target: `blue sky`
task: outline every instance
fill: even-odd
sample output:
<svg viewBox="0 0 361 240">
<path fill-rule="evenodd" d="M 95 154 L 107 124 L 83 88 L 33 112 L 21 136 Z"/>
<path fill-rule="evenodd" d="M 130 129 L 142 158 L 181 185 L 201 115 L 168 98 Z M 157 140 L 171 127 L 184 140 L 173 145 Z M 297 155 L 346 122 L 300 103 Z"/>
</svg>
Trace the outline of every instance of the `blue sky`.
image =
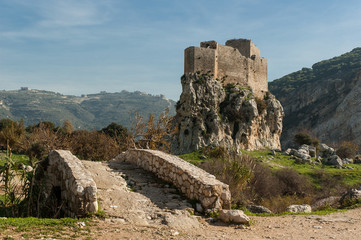
<svg viewBox="0 0 361 240">
<path fill-rule="evenodd" d="M 251 39 L 260 49 L 262 56 L 268 58 L 268 80 L 273 80 L 305 67 L 311 67 L 313 63 L 339 55 L 361 46 L 361 1 L 357 0 L 311 0 L 226 0 L 220 1 L 208 0 L 26 0 L 0 0 L 0 89 L 10 90 L 25 87 L 48 90 L 68 94 L 77 95 L 102 91 L 113 92 L 138 90 L 153 94 L 162 94 L 177 101 L 181 92 L 180 78 L 183 73 L 183 52 L 189 46 L 198 46 L 201 41 L 214 40 L 223 45 L 227 39 L 240 38 Z"/>
</svg>

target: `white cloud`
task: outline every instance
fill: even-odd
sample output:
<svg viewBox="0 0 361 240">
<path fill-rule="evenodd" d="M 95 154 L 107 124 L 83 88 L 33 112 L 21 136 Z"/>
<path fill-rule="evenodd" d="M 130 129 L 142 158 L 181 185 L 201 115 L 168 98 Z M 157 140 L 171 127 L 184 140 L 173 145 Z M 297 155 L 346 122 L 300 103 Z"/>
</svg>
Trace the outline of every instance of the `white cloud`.
<svg viewBox="0 0 361 240">
<path fill-rule="evenodd" d="M 108 19 L 106 5 L 102 5 L 100 1 L 74 1 L 64 0 L 60 1 L 48 0 L 45 4 L 41 4 L 38 9 L 39 13 L 42 18 L 39 22 L 40 26 L 51 27 L 73 27 L 82 26 L 99 25 L 105 23 Z"/>
</svg>

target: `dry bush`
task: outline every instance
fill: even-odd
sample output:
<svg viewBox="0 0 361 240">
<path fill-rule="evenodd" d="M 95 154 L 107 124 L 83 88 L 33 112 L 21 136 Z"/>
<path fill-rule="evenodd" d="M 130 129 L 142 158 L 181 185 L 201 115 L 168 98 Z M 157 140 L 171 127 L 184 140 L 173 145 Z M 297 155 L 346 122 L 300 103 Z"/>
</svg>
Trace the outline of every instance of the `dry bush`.
<svg viewBox="0 0 361 240">
<path fill-rule="evenodd" d="M 221 158 L 230 157 L 230 156 L 226 148 L 222 146 L 210 147 L 212 146 L 207 146 L 202 149 L 203 154 L 211 158 Z"/>
<path fill-rule="evenodd" d="M 278 179 L 280 183 L 280 186 L 282 195 L 293 195 L 304 196 L 312 194 L 312 189 L 311 184 L 308 179 L 304 176 L 301 176 L 296 170 L 289 168 L 284 168 L 277 171 L 276 171 L 275 175 Z"/>
<path fill-rule="evenodd" d="M 281 185 L 278 178 L 272 173 L 271 169 L 260 164 L 257 164 L 254 170 L 252 178 L 250 182 L 250 187 L 249 187 L 247 195 L 249 196 L 248 199 L 253 202 L 258 203 L 262 201 L 264 199 L 269 199 L 275 196 L 281 195 L 282 192 Z"/>
<path fill-rule="evenodd" d="M 246 205 L 250 203 L 264 205 L 274 212 L 282 212 L 288 206 L 292 204 L 305 203 L 309 203 L 313 192 L 310 182 L 303 176 L 299 175 L 297 171 L 287 168 L 274 171 L 267 167 L 258 163 L 254 169 L 253 174 L 245 193 L 244 194 L 246 198 L 244 200 L 243 205 Z"/>
<path fill-rule="evenodd" d="M 336 153 L 339 157 L 344 158 L 353 158 L 355 157 L 358 150 L 359 150 L 359 146 L 355 144 L 352 142 L 348 141 L 344 141 L 337 149 Z"/>
<path fill-rule="evenodd" d="M 7 121 L 3 119 L 0 126 L 1 127 L 0 132 L 0 144 L 4 150 L 8 148 L 11 152 L 11 150 L 20 151 L 22 147 L 22 143 L 25 137 L 25 129 L 23 125 L 23 121 L 21 120 L 17 122 L 9 120 Z"/>
<path fill-rule="evenodd" d="M 238 203 L 243 202 L 244 196 L 243 197 L 244 191 L 248 184 L 254 167 L 255 166 L 255 162 L 253 158 L 247 155 L 239 155 L 229 156 L 222 158 L 214 158 L 204 163 L 199 166 L 206 171 L 214 175 L 221 181 L 229 185 L 230 190 L 232 197 L 232 203 Z"/>
<path fill-rule="evenodd" d="M 47 151 L 45 152 L 50 152 L 51 150 L 64 148 L 64 140 L 65 140 L 63 135 L 59 133 L 58 129 L 50 122 L 40 122 L 40 123 L 27 129 L 28 132 L 26 140 L 24 142 L 24 147 L 26 151 L 30 151 L 32 147 L 32 145 L 37 144 L 39 145 Z"/>
<path fill-rule="evenodd" d="M 256 97 L 255 100 L 257 105 L 257 109 L 259 114 L 262 114 L 263 112 L 267 107 L 266 101 L 260 98 Z"/>
<path fill-rule="evenodd" d="M 68 138 L 70 151 L 77 156 L 82 159 L 97 161 L 105 161 L 110 160 L 120 154 L 121 150 L 115 139 L 112 138 L 108 135 L 104 133 L 96 131 L 91 131 L 91 132 L 84 130 L 79 130 L 73 132 Z"/>
<path fill-rule="evenodd" d="M 150 114 L 147 122 L 145 123 L 142 116 L 135 112 L 133 117 L 131 120 L 131 127 L 129 136 L 128 141 L 130 143 L 127 145 L 136 148 L 148 149 L 159 150 L 166 152 L 170 152 L 172 134 L 178 130 L 172 125 L 173 117 L 169 116 L 169 110 L 166 108 L 165 112 L 161 113 L 156 122 L 154 114 Z"/>
</svg>

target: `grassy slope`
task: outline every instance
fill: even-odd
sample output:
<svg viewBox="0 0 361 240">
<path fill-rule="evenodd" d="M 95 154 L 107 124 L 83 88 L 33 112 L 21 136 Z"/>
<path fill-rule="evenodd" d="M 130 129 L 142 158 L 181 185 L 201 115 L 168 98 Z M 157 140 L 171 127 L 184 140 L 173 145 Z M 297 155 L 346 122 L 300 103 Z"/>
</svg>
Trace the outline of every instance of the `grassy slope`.
<svg viewBox="0 0 361 240">
<path fill-rule="evenodd" d="M 338 169 L 331 166 L 323 165 L 301 164 L 296 163 L 294 159 L 281 153 L 276 152 L 276 155 L 271 155 L 271 151 L 267 150 L 261 151 L 242 151 L 243 154 L 247 154 L 253 157 L 258 161 L 262 161 L 263 164 L 273 169 L 279 169 L 285 167 L 289 167 L 308 177 L 316 187 L 320 187 L 320 184 L 315 176 L 318 172 L 324 172 L 332 175 L 333 178 L 337 178 L 345 184 L 349 186 L 361 185 L 361 164 L 350 164 L 346 165 L 354 169 Z M 201 150 L 197 152 L 190 153 L 179 156 L 183 159 L 194 164 L 199 164 L 207 160 L 202 159 L 203 154 Z"/>
</svg>

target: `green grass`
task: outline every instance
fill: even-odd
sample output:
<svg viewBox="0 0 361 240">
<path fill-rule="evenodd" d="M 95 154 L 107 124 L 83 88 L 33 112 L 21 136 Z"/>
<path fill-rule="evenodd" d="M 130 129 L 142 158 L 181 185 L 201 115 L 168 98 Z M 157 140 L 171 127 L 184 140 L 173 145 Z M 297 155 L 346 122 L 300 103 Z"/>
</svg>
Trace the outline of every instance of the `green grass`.
<svg viewBox="0 0 361 240">
<path fill-rule="evenodd" d="M 70 227 L 72 226 L 76 226 L 76 223 L 80 221 L 89 221 L 89 219 L 79 219 L 67 218 L 57 219 L 39 218 L 30 217 L 26 218 L 12 218 L 0 219 L 0 226 L 4 225 L 5 226 L 12 226 L 22 228 L 26 227 L 39 226 L 66 226 Z"/>
<path fill-rule="evenodd" d="M 0 236 L 6 236 L 2 239 L 7 239 L 7 237 L 13 237 L 18 240 L 20 236 L 25 239 L 44 238 L 68 239 L 74 238 L 76 234 L 80 231 L 79 227 L 77 223 L 80 222 L 85 222 L 87 226 L 80 230 L 88 235 L 90 233 L 89 226 L 90 219 L 87 218 L 83 219 L 63 218 L 61 219 L 47 219 L 30 217 L 28 218 L 14 218 L 0 219 Z"/>
<path fill-rule="evenodd" d="M 28 165 L 30 164 L 29 157 L 27 155 L 19 154 L 12 154 L 12 160 L 17 163 L 23 163 L 24 165 Z M 6 152 L 0 152 L 0 166 L 3 166 L 7 161 L 6 156 Z"/>
<path fill-rule="evenodd" d="M 342 183 L 348 186 L 353 186 L 361 183 L 361 164 L 350 164 L 346 165 L 354 169 L 337 169 L 332 166 L 326 165 L 321 164 L 317 165 L 306 163 L 297 163 L 295 159 L 293 159 L 289 156 L 285 155 L 277 151 L 275 155 L 272 155 L 270 150 L 248 151 L 242 150 L 242 153 L 249 155 L 260 161 L 262 160 L 263 164 L 273 169 L 279 169 L 283 167 L 289 167 L 297 171 L 301 174 L 309 177 L 312 182 L 317 188 L 320 184 L 315 177 L 317 173 L 323 172 L 332 176 L 330 177 L 342 179 L 341 180 Z"/>
<path fill-rule="evenodd" d="M 204 158 L 204 154 L 202 150 L 198 150 L 200 151 L 197 151 L 190 153 L 179 155 L 179 157 L 195 165 L 197 165 L 203 162 L 207 161 L 208 160 Z"/>
<path fill-rule="evenodd" d="M 286 212 L 276 213 L 278 214 L 272 213 L 253 213 L 247 210 L 244 210 L 242 209 L 247 216 L 254 216 L 271 217 L 275 216 L 294 215 L 325 215 L 338 212 L 344 212 L 348 210 L 349 209 L 339 209 L 329 208 L 323 210 L 313 211 L 310 213 L 298 213 Z"/>
</svg>

